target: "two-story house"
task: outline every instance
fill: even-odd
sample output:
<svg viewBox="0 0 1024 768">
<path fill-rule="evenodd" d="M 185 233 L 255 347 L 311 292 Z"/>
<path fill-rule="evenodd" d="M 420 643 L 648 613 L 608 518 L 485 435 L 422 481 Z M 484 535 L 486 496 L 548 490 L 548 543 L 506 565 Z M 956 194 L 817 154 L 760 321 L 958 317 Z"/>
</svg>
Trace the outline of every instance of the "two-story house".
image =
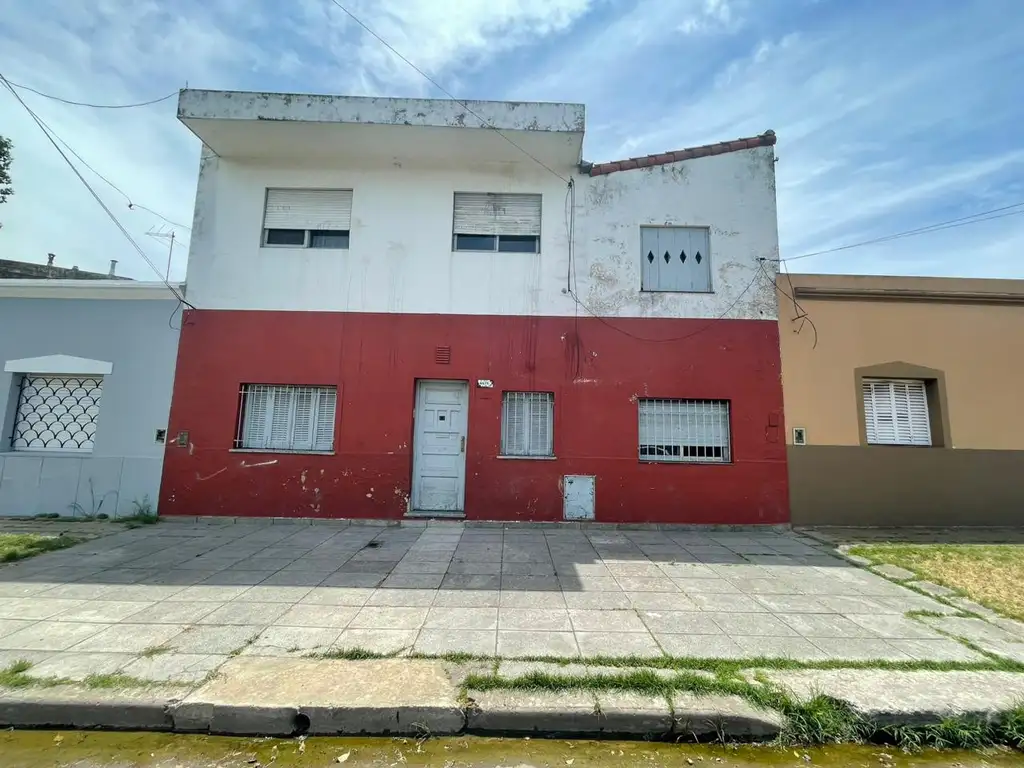
<svg viewBox="0 0 1024 768">
<path fill-rule="evenodd" d="M 392 99 L 184 90 L 177 116 L 203 143 L 187 281 L 190 309 L 183 319 L 160 507 L 162 514 L 396 518 L 420 515 L 499 520 L 701 523 L 781 523 L 789 519 L 775 279 L 778 248 L 772 134 L 596 166 L 582 161 L 584 107 L 579 104 Z"/>
</svg>

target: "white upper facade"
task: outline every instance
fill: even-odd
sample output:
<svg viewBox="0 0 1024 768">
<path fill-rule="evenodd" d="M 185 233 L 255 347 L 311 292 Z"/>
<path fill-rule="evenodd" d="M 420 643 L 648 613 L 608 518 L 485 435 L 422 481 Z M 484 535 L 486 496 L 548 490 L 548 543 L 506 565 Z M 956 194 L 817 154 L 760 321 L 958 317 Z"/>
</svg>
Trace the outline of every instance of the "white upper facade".
<svg viewBox="0 0 1024 768">
<path fill-rule="evenodd" d="M 775 319 L 778 247 L 773 144 L 712 145 L 701 157 L 672 161 L 685 153 L 640 160 L 641 167 L 619 170 L 580 164 L 585 116 L 582 105 L 387 99 L 182 91 L 178 117 L 204 142 L 187 276 L 188 300 L 200 309 L 325 311 L 498 315 Z"/>
</svg>

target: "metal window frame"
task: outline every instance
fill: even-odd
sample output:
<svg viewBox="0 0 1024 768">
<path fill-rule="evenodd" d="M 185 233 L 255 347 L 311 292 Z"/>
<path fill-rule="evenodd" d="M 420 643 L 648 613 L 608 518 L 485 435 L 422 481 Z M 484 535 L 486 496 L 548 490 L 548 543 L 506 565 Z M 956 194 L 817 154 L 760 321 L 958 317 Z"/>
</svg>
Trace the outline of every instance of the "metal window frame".
<svg viewBox="0 0 1024 768">
<path fill-rule="evenodd" d="M 9 441 L 10 451 L 18 453 L 50 453 L 88 455 L 94 452 L 96 436 L 98 430 L 100 410 L 102 402 L 104 379 L 103 375 L 58 374 L 52 373 L 30 373 L 22 373 L 18 388 L 18 395 L 12 421 L 12 429 Z M 28 446 L 20 447 L 15 444 L 19 439 L 19 429 L 27 416 L 22 413 L 25 404 L 25 392 L 28 381 L 36 378 L 48 381 L 58 380 L 65 382 L 72 380 L 82 381 L 87 380 L 97 382 L 98 398 L 94 398 L 96 414 L 91 422 L 96 428 L 91 436 L 87 436 L 88 447 L 48 446 Z M 77 433 L 86 434 L 80 429 Z M 62 407 L 68 407 L 62 403 Z"/>
<path fill-rule="evenodd" d="M 720 399 L 670 398 L 640 398 L 637 402 L 638 431 L 637 435 L 638 457 L 639 462 L 685 464 L 731 464 L 733 460 L 733 444 L 731 430 L 731 404 L 729 400 Z M 698 414 L 705 430 L 709 428 L 720 430 L 722 439 L 702 444 L 689 444 L 669 434 L 684 426 L 684 434 L 689 435 L 689 426 L 683 422 Z M 644 406 L 661 406 L 669 409 L 658 416 L 678 422 L 660 435 L 645 435 L 644 430 Z M 662 448 L 663 453 L 650 452 L 652 448 Z M 689 409 L 700 409 L 693 414 Z"/>
<path fill-rule="evenodd" d="M 482 233 L 453 233 L 452 238 L 452 248 L 453 252 L 462 253 L 494 253 L 511 254 L 534 255 L 540 253 L 541 241 L 540 235 L 532 235 L 528 236 L 520 235 L 505 235 Z M 536 248 L 532 251 L 502 251 L 500 248 L 501 239 L 505 237 L 531 237 L 535 239 L 536 243 Z M 492 249 L 462 248 L 458 247 L 458 239 L 459 235 L 471 237 L 494 237 L 495 247 Z"/>
<path fill-rule="evenodd" d="M 530 459 L 549 459 L 555 457 L 554 434 L 555 408 L 554 410 L 555 396 L 553 391 L 502 391 L 501 426 L 499 456 L 503 458 Z M 531 451 L 531 432 L 529 425 L 534 407 L 546 407 L 547 420 L 546 429 L 547 444 L 543 453 Z M 510 445 L 510 404 L 524 407 L 527 426 L 525 433 L 525 447 Z"/>
<path fill-rule="evenodd" d="M 312 239 L 312 233 L 318 230 L 311 230 L 307 229 L 303 230 L 304 234 L 303 245 L 276 244 L 267 242 L 269 232 L 278 228 L 264 228 L 260 248 L 285 249 L 335 250 L 350 250 L 352 237 L 351 230 L 325 230 L 323 231 L 340 232 L 342 231 L 347 233 L 349 244 L 344 247 L 319 247 L 315 248 L 311 245 Z"/>
<path fill-rule="evenodd" d="M 233 442 L 233 449 L 238 450 L 271 453 L 300 453 L 333 454 L 335 449 L 338 387 L 333 385 L 283 385 L 243 383 L 239 389 L 239 400 L 235 438 Z M 288 447 L 284 448 L 270 445 L 276 393 L 287 391 L 291 394 L 287 418 Z M 311 400 L 310 407 L 310 427 L 311 447 L 295 447 L 295 422 L 298 394 L 303 391 L 309 391 Z M 250 417 L 250 399 L 262 390 L 266 391 L 268 399 L 259 444 L 247 444 L 246 432 Z M 334 421 L 331 425 L 331 443 L 329 448 L 317 448 L 316 436 L 320 422 L 320 395 L 325 392 L 335 395 Z"/>
</svg>

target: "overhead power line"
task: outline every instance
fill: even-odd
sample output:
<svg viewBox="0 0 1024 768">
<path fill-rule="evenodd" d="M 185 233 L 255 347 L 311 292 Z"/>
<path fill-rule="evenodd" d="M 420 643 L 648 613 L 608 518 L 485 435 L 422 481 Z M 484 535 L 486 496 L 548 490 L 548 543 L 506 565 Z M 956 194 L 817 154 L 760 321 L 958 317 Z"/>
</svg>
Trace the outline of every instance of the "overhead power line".
<svg viewBox="0 0 1024 768">
<path fill-rule="evenodd" d="M 132 210 L 139 209 L 147 212 L 162 220 L 167 224 L 191 231 L 191 227 L 174 221 L 154 210 L 133 201 L 131 197 L 118 186 L 88 163 L 82 156 L 47 125 L 47 128 L 52 136 L 70 152 L 90 171 L 124 198 L 127 203 L 127 207 Z"/>
<path fill-rule="evenodd" d="M 466 110 L 480 121 L 483 126 L 493 130 L 506 141 L 522 153 L 568 185 L 569 180 L 554 170 L 511 139 L 489 121 L 474 111 L 462 100 L 456 97 L 433 78 L 417 66 L 361 20 L 337 0 L 330 0 L 335 5 L 364 30 L 377 40 L 396 56 L 439 90 Z"/>
<path fill-rule="evenodd" d="M 1024 214 L 1024 210 L 1011 210 L 1024 207 L 1024 200 L 1017 203 L 958 218 L 948 220 L 925 226 L 850 244 L 803 254 L 797 256 L 780 259 L 781 262 L 786 262 L 842 251 L 903 238 L 921 235 L 937 231 L 965 226 L 995 219 Z"/>
<path fill-rule="evenodd" d="M 45 123 L 24 101 L 7 79 L 0 72 L 0 81 L 10 92 L 26 111 L 58 152 L 66 163 L 115 225 L 140 256 L 149 266 L 178 301 L 192 309 L 196 309 L 169 282 L 161 276 L 160 271 L 100 197 L 66 154 L 51 134 L 51 130 Z"/>
<path fill-rule="evenodd" d="M 162 102 L 178 95 L 177 90 L 165 96 L 142 102 L 122 104 L 100 104 L 76 101 L 67 99 L 40 91 L 29 86 L 13 82 L 9 80 L 4 80 L 8 85 L 18 89 L 25 90 L 45 98 L 69 105 L 93 108 L 98 109 L 126 109 L 146 106 Z"/>
</svg>

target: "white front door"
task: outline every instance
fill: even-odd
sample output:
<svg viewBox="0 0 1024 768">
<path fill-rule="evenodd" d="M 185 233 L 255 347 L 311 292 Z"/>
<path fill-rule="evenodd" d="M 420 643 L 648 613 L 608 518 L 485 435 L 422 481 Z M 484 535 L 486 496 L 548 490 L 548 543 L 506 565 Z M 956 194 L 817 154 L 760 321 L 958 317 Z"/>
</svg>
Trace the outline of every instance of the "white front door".
<svg viewBox="0 0 1024 768">
<path fill-rule="evenodd" d="M 468 382 L 422 380 L 417 382 L 414 434 L 414 446 L 411 511 L 463 512 L 464 506 L 466 439 L 467 435 Z"/>
</svg>

